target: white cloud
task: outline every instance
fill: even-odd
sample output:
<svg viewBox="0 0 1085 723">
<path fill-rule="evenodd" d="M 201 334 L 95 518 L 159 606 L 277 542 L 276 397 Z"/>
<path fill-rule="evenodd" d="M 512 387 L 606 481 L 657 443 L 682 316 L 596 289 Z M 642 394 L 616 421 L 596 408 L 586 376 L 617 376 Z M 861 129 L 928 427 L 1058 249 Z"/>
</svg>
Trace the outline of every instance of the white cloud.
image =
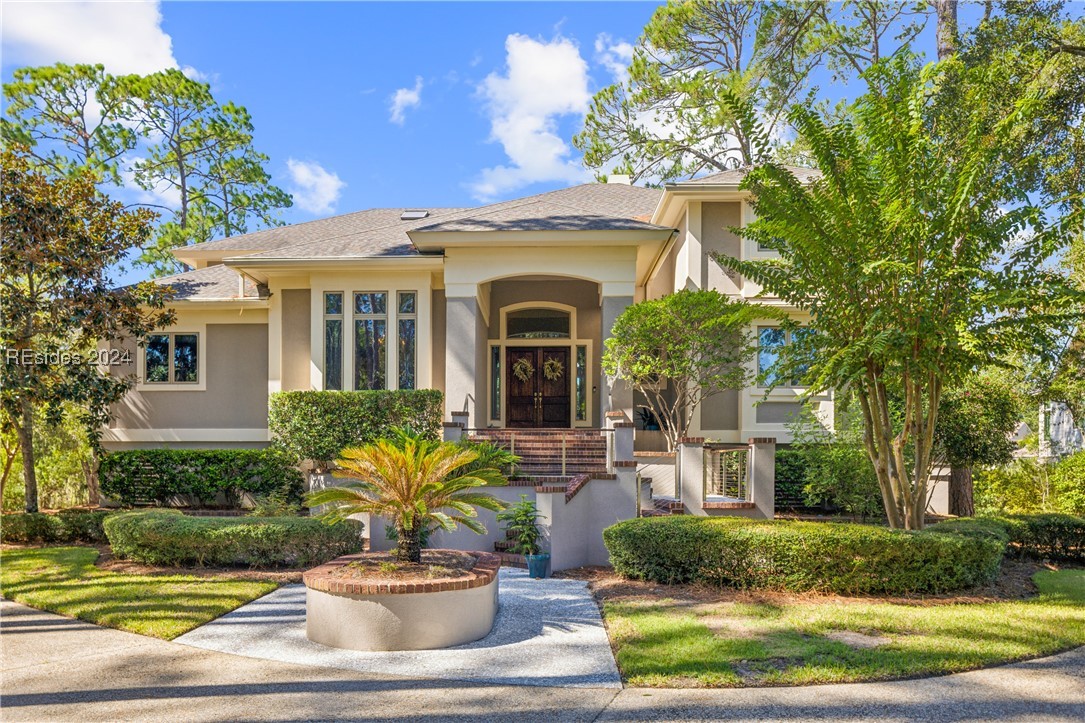
<svg viewBox="0 0 1085 723">
<path fill-rule="evenodd" d="M 591 178 L 578 161 L 569 159 L 570 149 L 558 134 L 557 120 L 564 115 L 583 115 L 587 111 L 591 96 L 588 87 L 588 67 L 575 43 L 560 36 L 547 42 L 514 33 L 506 38 L 507 69 L 504 75 L 491 73 L 479 87 L 479 94 L 485 100 L 491 123 L 491 139 L 502 144 L 511 164 L 483 169 L 478 180 L 469 185 L 476 199 L 485 201 L 533 183 L 548 181 L 581 182 Z"/>
<path fill-rule="evenodd" d="M 595 60 L 605 68 L 611 75 L 614 82 L 623 84 L 628 81 L 628 69 L 633 57 L 634 48 L 632 44 L 622 40 L 614 41 L 608 33 L 601 33 L 595 39 Z"/>
<path fill-rule="evenodd" d="M 314 214 L 326 214 L 333 211 L 345 184 L 336 174 L 325 169 L 316 162 L 307 162 L 289 158 L 287 162 L 290 176 L 290 189 L 297 207 Z"/>
<path fill-rule="evenodd" d="M 390 122 L 403 126 L 405 119 L 405 113 L 407 109 L 418 107 L 421 101 L 421 93 L 423 86 L 423 78 L 419 75 L 416 79 L 414 88 L 400 88 L 393 94 L 390 104 Z"/>
<path fill-rule="evenodd" d="M 23 65 L 50 65 L 57 62 L 74 63 L 101 63 L 113 74 L 137 73 L 146 74 L 179 66 L 172 52 L 172 39 L 161 28 L 162 18 L 158 2 L 96 2 L 84 0 L 72 2 L 35 2 L 5 3 L 3 9 L 2 43 L 5 62 Z"/>
</svg>

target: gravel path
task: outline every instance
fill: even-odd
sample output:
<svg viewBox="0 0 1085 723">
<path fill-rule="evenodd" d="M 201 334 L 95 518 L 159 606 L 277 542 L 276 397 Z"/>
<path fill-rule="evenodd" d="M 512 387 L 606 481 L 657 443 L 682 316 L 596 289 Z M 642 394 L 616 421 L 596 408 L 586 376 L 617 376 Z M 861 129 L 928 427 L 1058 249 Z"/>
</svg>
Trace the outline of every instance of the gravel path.
<svg viewBox="0 0 1085 723">
<path fill-rule="evenodd" d="M 576 687 L 621 688 L 621 682 L 597 606 L 583 581 L 562 579 L 531 580 L 524 570 L 500 569 L 499 612 L 492 632 L 480 641 L 442 650 L 387 652 L 365 652 L 336 649 L 310 642 L 305 635 L 305 586 L 288 585 L 180 637 L 175 642 L 210 650 L 291 663 L 394 675 L 503 684 Z"/>
</svg>

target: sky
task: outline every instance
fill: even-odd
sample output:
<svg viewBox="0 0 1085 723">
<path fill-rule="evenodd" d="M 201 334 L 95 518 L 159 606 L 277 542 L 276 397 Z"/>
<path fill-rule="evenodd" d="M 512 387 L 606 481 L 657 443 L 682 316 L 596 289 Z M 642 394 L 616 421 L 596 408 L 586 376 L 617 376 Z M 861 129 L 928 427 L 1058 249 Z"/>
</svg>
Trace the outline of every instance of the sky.
<svg viewBox="0 0 1085 723">
<path fill-rule="evenodd" d="M 217 101 L 245 105 L 254 119 L 256 148 L 270 157 L 272 181 L 294 195 L 294 206 L 281 214 L 287 224 L 372 207 L 468 206 L 518 197 L 592 180 L 570 141 L 582 123 L 593 93 L 622 75 L 639 34 L 659 2 L 384 3 L 368 2 L 25 2 L 1 0 L 0 74 L 7 83 L 15 67 L 99 61 L 112 73 L 148 73 L 174 66 L 210 84 Z M 130 201 L 164 200 L 134 188 L 118 193 Z M 834 91 L 832 83 L 820 78 L 827 97 Z M 146 272 L 130 271 L 124 281 L 142 277 Z"/>
<path fill-rule="evenodd" d="M 570 143 L 596 90 L 610 84 L 631 56 L 632 45 L 654 10 L 655 3 L 380 3 L 316 2 L 17 3 L 3 2 L 2 72 L 5 83 L 17 67 L 58 62 L 101 62 L 113 73 L 147 73 L 171 66 L 210 83 L 216 99 L 244 105 L 253 116 L 256 148 L 269 156 L 273 181 L 294 194 L 295 206 L 282 214 L 288 223 L 376 206 L 467 206 L 540 192 L 592 179 Z"/>
</svg>

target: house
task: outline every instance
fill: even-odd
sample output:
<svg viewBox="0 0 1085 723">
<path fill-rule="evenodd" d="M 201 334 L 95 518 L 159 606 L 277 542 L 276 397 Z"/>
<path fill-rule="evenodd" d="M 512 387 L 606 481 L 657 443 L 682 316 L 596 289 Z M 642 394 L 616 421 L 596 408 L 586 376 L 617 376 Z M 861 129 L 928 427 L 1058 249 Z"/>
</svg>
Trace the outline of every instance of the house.
<svg viewBox="0 0 1085 723">
<path fill-rule="evenodd" d="M 638 412 L 644 401 L 600 371 L 600 354 L 615 319 L 628 305 L 683 289 L 714 288 L 734 297 L 751 298 L 761 289 L 722 268 L 709 257 L 713 251 L 750 259 L 771 254 L 739 239 L 730 229 L 750 221 L 751 211 L 738 187 L 743 172 L 735 170 L 652 189 L 630 185 L 626 176 L 475 208 L 414 208 L 372 209 L 175 249 L 174 255 L 193 270 L 157 281 L 174 287 L 177 324 L 149 338 L 144 349 L 130 345 L 132 364 L 117 371 L 138 376 L 136 387 L 117 408 L 103 439 L 107 450 L 167 445 L 199 447 L 261 446 L 267 443 L 267 398 L 275 391 L 437 388 L 445 392 L 447 413 L 465 412 L 471 428 L 548 429 L 599 429 L 609 413 L 644 427 Z M 783 383 L 768 393 L 756 386 L 711 398 L 694 421 L 691 434 L 738 444 L 752 437 L 790 441 L 786 421 L 799 409 L 798 390 Z M 769 322 L 758 326 L 759 364 L 769 365 L 789 335 Z M 651 434 L 637 433 L 637 448 L 659 448 Z M 814 400 L 824 418 L 831 419 L 832 398 Z M 814 172 L 796 167 L 801 178 Z"/>
<path fill-rule="evenodd" d="M 743 241 L 731 229 L 751 221 L 740 171 L 729 171 L 656 189 L 636 187 L 624 176 L 476 208 L 410 208 L 374 209 L 178 248 L 173 254 L 193 270 L 158 281 L 174 288 L 177 324 L 150 336 L 143 347 L 128 343 L 132 363 L 116 371 L 138 376 L 135 387 L 116 408 L 102 445 L 111 450 L 147 447 L 242 447 L 267 445 L 268 394 L 283 390 L 441 389 L 445 396 L 446 438 L 469 435 L 513 447 L 523 460 L 510 487 L 494 492 L 510 501 L 533 495 L 542 513 L 554 569 L 608 563 L 601 530 L 617 521 L 642 514 L 773 516 L 774 443 L 791 441 L 786 423 L 800 408 L 800 390 L 784 382 L 769 392 L 755 386 L 714 396 L 701 407 L 681 448 L 666 454 L 660 433 L 644 429 L 643 399 L 600 370 L 600 355 L 615 320 L 629 305 L 685 289 L 713 288 L 736 298 L 753 298 L 762 290 L 711 260 L 714 252 L 752 259 L 772 253 Z M 434 545 L 467 549 L 507 544 L 491 513 L 483 513 L 487 540 L 465 531 L 435 533 Z M 760 348 L 756 364 L 766 369 L 789 339 L 788 332 L 769 321 L 754 324 Z M 372 550 L 390 545 L 376 518 L 367 523 Z M 822 419 L 831 420 L 833 399 L 827 396 L 810 401 Z"/>
</svg>

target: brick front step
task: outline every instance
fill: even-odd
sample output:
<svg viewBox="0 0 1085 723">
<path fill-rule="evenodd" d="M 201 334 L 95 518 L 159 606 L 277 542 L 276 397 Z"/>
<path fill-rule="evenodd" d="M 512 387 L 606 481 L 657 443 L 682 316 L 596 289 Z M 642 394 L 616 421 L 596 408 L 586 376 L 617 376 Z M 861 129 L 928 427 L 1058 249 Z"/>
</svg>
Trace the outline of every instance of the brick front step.
<svg viewBox="0 0 1085 723">
<path fill-rule="evenodd" d="M 726 501 L 705 501 L 702 505 L 702 509 L 729 510 L 756 509 L 756 505 L 752 502 L 732 500 Z"/>
</svg>

